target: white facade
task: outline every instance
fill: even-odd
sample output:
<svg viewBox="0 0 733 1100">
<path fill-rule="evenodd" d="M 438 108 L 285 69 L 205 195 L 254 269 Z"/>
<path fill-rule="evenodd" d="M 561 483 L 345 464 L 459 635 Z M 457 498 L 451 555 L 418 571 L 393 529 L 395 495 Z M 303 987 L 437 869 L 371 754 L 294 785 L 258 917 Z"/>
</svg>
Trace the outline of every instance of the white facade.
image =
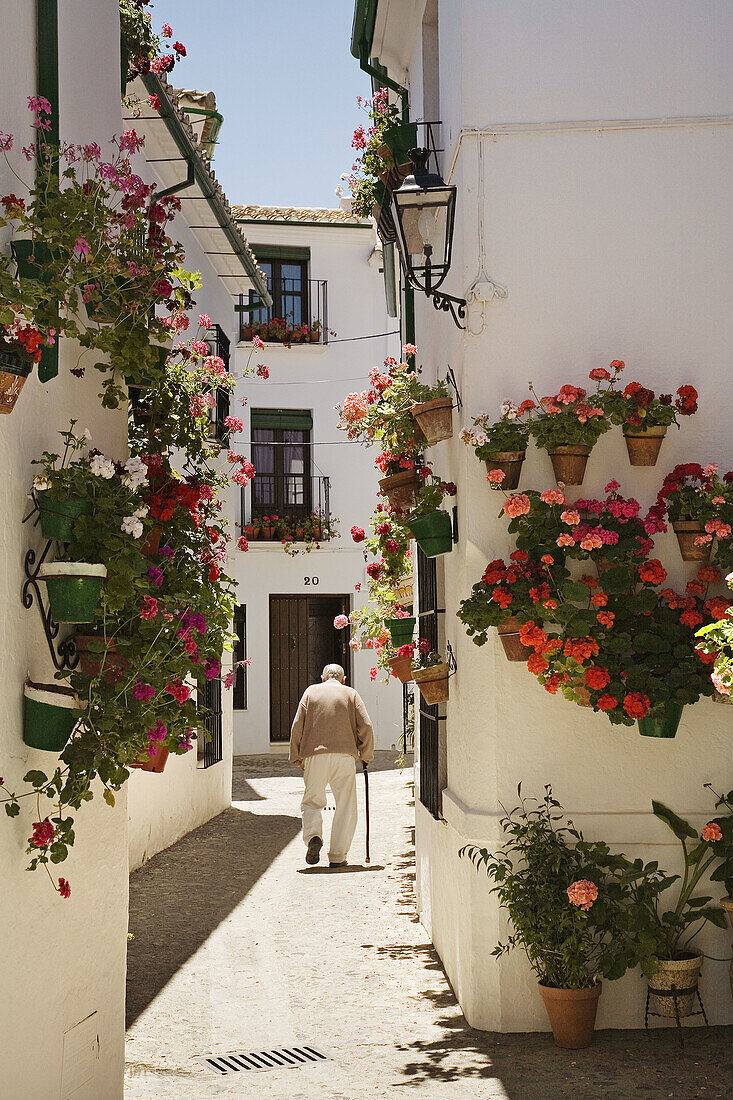
<svg viewBox="0 0 733 1100">
<path fill-rule="evenodd" d="M 501 497 L 487 488 L 483 466 L 458 439 L 459 427 L 507 399 L 522 400 L 530 378 L 541 395 L 568 381 L 582 385 L 590 369 L 623 358 L 627 374 L 662 393 L 690 381 L 700 391 L 700 412 L 666 440 L 656 469 L 630 468 L 620 431 L 610 432 L 593 450 L 581 496 L 598 496 L 612 476 L 647 509 L 668 470 L 681 461 L 719 462 L 723 471 L 733 465 L 729 430 L 733 406 L 728 380 L 731 337 L 731 213 L 727 183 L 733 164 L 731 47 L 733 12 L 726 2 L 558 3 L 380 0 L 371 57 L 386 62 L 393 79 L 409 81 L 412 118 L 442 119 L 442 175 L 458 187 L 454 261 L 444 290 L 466 297 L 476 282 L 496 281 L 508 296 L 470 305 L 465 334 L 416 294 L 416 340 L 427 375 L 443 374 L 449 361 L 456 373 L 465 408 L 453 439 L 434 452 L 439 471 L 457 483 L 460 542 L 440 563 L 446 631 L 458 659 L 444 733 L 448 777 L 438 821 L 417 801 L 418 902 L 421 919 L 432 936 L 470 1025 L 492 1031 L 546 1030 L 548 1025 L 532 972 L 521 952 L 496 962 L 489 951 L 507 932 L 506 918 L 488 894 L 489 883 L 456 853 L 464 843 L 498 844 L 500 805 L 514 806 L 520 780 L 525 794 L 540 794 L 547 782 L 588 839 L 604 839 L 620 851 L 680 871 L 679 844 L 651 813 L 651 798 L 660 799 L 701 828 L 713 811 L 704 783 L 729 789 L 732 712 L 705 700 L 685 709 L 676 739 L 654 741 L 544 692 L 522 665 L 508 664 L 495 634 L 484 648 L 474 647 L 454 613 L 490 560 L 512 550 L 505 523 L 497 519 Z M 642 1027 L 645 989 L 637 972 L 604 986 L 597 1019 L 600 1027 Z M 701 989 L 711 1023 L 733 1021 L 727 962 L 705 961 Z M 657 538 L 655 548 L 676 587 L 692 576 L 671 533 Z M 531 447 L 519 485 L 545 489 L 553 484 L 549 459 Z M 729 956 L 730 934 L 712 927 L 698 940 L 706 954 Z"/>
<path fill-rule="evenodd" d="M 249 552 L 235 556 L 234 571 L 247 617 L 247 653 L 249 658 L 247 708 L 234 711 L 234 754 L 270 752 L 270 699 L 283 688 L 270 672 L 270 598 L 279 595 L 319 598 L 330 595 L 346 596 L 351 610 L 360 605 L 367 590 L 363 549 L 351 540 L 350 527 L 364 526 L 376 503 L 377 483 L 373 453 L 349 441 L 337 427 L 338 416 L 334 409 L 349 392 L 365 389 L 369 368 L 381 365 L 386 356 L 399 354 L 399 335 L 385 336 L 399 327 L 394 319 L 387 316 L 379 256 L 371 227 L 346 217 L 339 222 L 324 220 L 338 212 L 290 211 L 291 224 L 275 224 L 272 210 L 255 221 L 243 221 L 243 229 L 257 256 L 258 246 L 310 249 L 309 278 L 327 281 L 329 342 L 287 346 L 269 343 L 251 359 L 251 367 L 264 362 L 270 369 L 269 381 L 249 377 L 239 382 L 233 411 L 245 421 L 244 434 L 233 443 L 243 453 L 250 453 L 251 409 L 308 410 L 312 416 L 312 474 L 330 478 L 330 513 L 338 517 L 340 538 L 321 543 L 321 549 L 288 557 L 280 543 L 251 542 Z M 402 735 L 402 687 L 393 679 L 389 685 L 372 684 L 369 674 L 370 652 L 352 653 L 350 683 L 360 692 L 372 719 L 378 748 L 400 745 Z M 248 364 L 250 345 L 242 343 L 237 350 L 237 373 Z M 245 490 L 246 522 L 251 517 L 251 490 Z M 343 663 L 340 650 L 324 659 Z M 274 751 L 288 749 L 285 741 L 273 747 Z M 232 506 L 241 519 L 239 499 Z M 346 644 L 348 631 L 338 638 Z"/>
</svg>

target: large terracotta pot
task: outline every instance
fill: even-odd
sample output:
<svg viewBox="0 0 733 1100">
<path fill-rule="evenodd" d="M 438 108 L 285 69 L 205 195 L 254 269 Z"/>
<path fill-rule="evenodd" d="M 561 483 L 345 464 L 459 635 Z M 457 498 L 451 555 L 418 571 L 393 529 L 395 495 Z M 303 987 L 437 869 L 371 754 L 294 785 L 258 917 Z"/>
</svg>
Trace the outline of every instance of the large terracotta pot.
<svg viewBox="0 0 733 1100">
<path fill-rule="evenodd" d="M 733 897 L 726 897 L 721 900 L 720 904 L 723 909 L 727 912 L 730 924 L 733 926 Z M 731 961 L 729 972 L 729 979 L 731 990 L 731 995 L 733 998 L 733 961 Z"/>
<path fill-rule="evenodd" d="M 430 705 L 447 701 L 449 697 L 449 667 L 447 663 L 441 663 L 423 669 L 413 670 L 412 677 L 417 685 L 425 702 Z"/>
<path fill-rule="evenodd" d="M 703 956 L 697 955 L 679 960 L 660 960 L 659 968 L 649 982 L 650 1001 L 649 1005 L 650 1011 L 662 1016 L 674 1019 L 689 1016 L 694 1010 L 698 983 Z M 676 998 L 670 993 L 665 995 L 665 991 L 670 991 L 674 988 L 679 991 L 686 991 L 677 994 Z"/>
<path fill-rule="evenodd" d="M 525 459 L 525 450 L 524 451 L 497 452 L 490 458 L 485 460 L 486 469 L 488 473 L 495 469 L 503 470 L 505 476 L 501 484 L 497 485 L 490 484 L 492 489 L 511 490 L 518 488 L 522 465 Z"/>
<path fill-rule="evenodd" d="M 563 445 L 548 451 L 552 464 L 556 480 L 567 485 L 582 485 L 588 458 L 590 453 L 590 447 L 579 445 Z"/>
<path fill-rule="evenodd" d="M 593 988 L 579 989 L 563 989 L 551 987 L 538 983 L 549 1019 L 556 1045 L 568 1049 L 578 1049 L 587 1047 L 592 1043 L 598 1002 L 603 986 L 599 981 Z"/>
<path fill-rule="evenodd" d="M 146 751 L 128 766 L 136 769 L 159 774 L 163 772 L 165 768 L 169 754 L 169 749 L 160 743 L 155 746 L 155 755 L 150 757 Z"/>
<path fill-rule="evenodd" d="M 654 426 L 636 433 L 623 431 L 631 466 L 644 466 L 648 467 L 655 466 L 663 440 L 667 430 L 666 426 Z"/>
<path fill-rule="evenodd" d="M 33 368 L 33 360 L 19 344 L 10 346 L 6 345 L 0 347 L 0 414 L 8 414 L 12 412 L 27 378 Z"/>
<path fill-rule="evenodd" d="M 428 446 L 433 445 L 443 440 L 451 438 L 453 434 L 452 415 L 452 400 L 449 396 L 425 402 L 414 404 L 411 410 L 412 415 L 420 427 L 424 435 Z"/>
<path fill-rule="evenodd" d="M 403 657 L 395 656 L 389 659 L 389 665 L 392 675 L 404 684 L 411 682 L 413 678 L 411 667 L 411 659 L 408 655 Z"/>
<path fill-rule="evenodd" d="M 519 636 L 519 621 L 513 616 L 504 620 L 498 627 L 498 631 L 501 642 L 508 660 L 514 662 L 526 662 L 533 651 L 532 647 L 523 646 Z"/>
<path fill-rule="evenodd" d="M 708 562 L 710 560 L 712 541 L 696 546 L 695 539 L 704 533 L 700 520 L 677 520 L 672 523 L 678 542 L 682 559 L 684 561 Z"/>
<path fill-rule="evenodd" d="M 151 530 L 141 548 L 141 552 L 145 557 L 152 558 L 158 554 L 162 533 L 162 528 L 161 524 L 156 524 Z"/>
<path fill-rule="evenodd" d="M 417 483 L 416 472 L 412 469 L 402 471 L 379 480 L 380 492 L 385 496 L 392 507 L 407 511 L 414 507 L 416 502 Z"/>
<path fill-rule="evenodd" d="M 97 635 L 76 634 L 74 639 L 76 650 L 79 655 L 81 671 L 88 677 L 97 677 L 104 659 L 104 672 L 103 677 L 106 683 L 116 683 L 121 679 L 125 670 L 129 668 L 129 660 L 117 653 L 114 639 L 109 639 L 105 642 L 104 638 Z"/>
</svg>

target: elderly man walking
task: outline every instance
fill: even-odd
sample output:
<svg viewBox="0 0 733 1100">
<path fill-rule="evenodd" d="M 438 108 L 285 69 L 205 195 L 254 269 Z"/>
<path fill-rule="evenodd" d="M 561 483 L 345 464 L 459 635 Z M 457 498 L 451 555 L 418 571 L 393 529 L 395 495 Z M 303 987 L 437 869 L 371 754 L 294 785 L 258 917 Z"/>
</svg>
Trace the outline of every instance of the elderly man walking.
<svg viewBox="0 0 733 1100">
<path fill-rule="evenodd" d="M 356 774 L 356 759 L 368 764 L 373 758 L 373 729 L 366 709 L 358 693 L 352 688 L 346 686 L 344 669 L 339 664 L 329 664 L 324 668 L 320 684 L 310 686 L 302 696 L 291 730 L 290 759 L 293 764 L 304 768 L 305 791 L 301 805 L 304 842 L 307 848 L 306 863 L 313 865 L 319 862 L 323 838 L 322 812 L 326 803 L 326 787 L 330 786 L 336 805 L 328 854 L 330 867 L 345 866 L 357 823 Z"/>
</svg>

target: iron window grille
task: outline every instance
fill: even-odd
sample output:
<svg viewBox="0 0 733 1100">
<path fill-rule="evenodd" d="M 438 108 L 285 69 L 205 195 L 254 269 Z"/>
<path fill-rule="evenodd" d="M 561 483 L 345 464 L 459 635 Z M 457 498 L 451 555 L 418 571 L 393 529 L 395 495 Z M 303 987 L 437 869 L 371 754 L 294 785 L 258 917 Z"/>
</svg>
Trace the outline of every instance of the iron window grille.
<svg viewBox="0 0 733 1100">
<path fill-rule="evenodd" d="M 233 625 L 236 638 L 234 650 L 234 659 L 235 663 L 247 660 L 247 638 L 246 605 L 238 605 L 235 609 Z M 248 689 L 247 666 L 236 667 L 233 689 L 233 709 L 238 710 L 247 710 L 247 695 Z"/>
<path fill-rule="evenodd" d="M 428 705 L 419 695 L 419 745 L 420 801 L 435 819 L 441 819 L 442 790 L 440 762 L 440 723 L 445 721 L 445 716 L 440 714 L 438 704 Z M 417 546 L 418 600 L 418 621 L 419 637 L 427 639 L 432 650 L 438 650 L 439 640 L 438 615 L 445 611 L 438 606 L 437 573 L 436 558 L 426 558 L 421 549 Z"/>
<path fill-rule="evenodd" d="M 210 410 L 210 435 L 221 442 L 229 432 L 224 422 L 230 411 L 230 393 L 225 389 L 217 389 L 215 393 L 216 399 L 216 407 Z M 211 355 L 220 357 L 224 363 L 226 371 L 230 372 L 230 341 L 222 328 L 219 324 L 214 324 L 208 331 L 206 341 Z"/>
<path fill-rule="evenodd" d="M 197 741 L 198 762 L 200 767 L 207 768 L 223 760 L 222 715 L 222 692 L 221 679 L 217 677 L 210 680 L 199 681 L 198 689 L 197 710 L 199 721 L 199 729 Z"/>
<path fill-rule="evenodd" d="M 267 286 L 274 303 L 270 308 L 256 308 L 260 299 L 255 291 L 250 291 L 247 297 L 240 295 L 239 308 L 240 325 L 239 341 L 248 341 L 257 333 L 266 342 L 328 344 L 328 318 L 327 281 L 307 278 L 308 264 L 306 260 L 273 258 L 258 261 L 267 278 Z"/>
</svg>

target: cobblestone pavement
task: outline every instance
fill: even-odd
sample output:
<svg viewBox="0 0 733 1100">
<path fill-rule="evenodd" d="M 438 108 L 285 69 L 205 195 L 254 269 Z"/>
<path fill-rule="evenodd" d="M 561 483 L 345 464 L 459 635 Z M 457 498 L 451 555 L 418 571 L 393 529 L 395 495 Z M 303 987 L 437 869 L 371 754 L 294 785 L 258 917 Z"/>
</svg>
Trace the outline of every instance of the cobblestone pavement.
<svg viewBox="0 0 733 1100">
<path fill-rule="evenodd" d="M 305 867 L 298 829 L 301 774 L 280 757 L 237 758 L 233 807 L 133 873 L 131 881 L 126 1100 L 202 1100 L 220 1096 L 261 1100 L 359 1100 L 410 1095 L 447 1100 L 716 1100 L 733 1095 L 732 1027 L 694 1031 L 681 1051 L 671 1031 L 598 1033 L 589 1051 L 560 1051 L 548 1035 L 489 1035 L 467 1027 L 435 954 L 413 912 L 412 773 L 393 767 L 394 754 L 382 753 L 372 773 L 372 864 L 364 867 L 363 813 L 351 855 L 354 865 L 343 871 Z M 328 1061 L 310 1067 L 254 1072 L 219 1079 L 200 1066 L 196 1057 L 210 1053 L 265 1050 L 291 1044 L 312 1044 L 330 1056 Z"/>
</svg>

